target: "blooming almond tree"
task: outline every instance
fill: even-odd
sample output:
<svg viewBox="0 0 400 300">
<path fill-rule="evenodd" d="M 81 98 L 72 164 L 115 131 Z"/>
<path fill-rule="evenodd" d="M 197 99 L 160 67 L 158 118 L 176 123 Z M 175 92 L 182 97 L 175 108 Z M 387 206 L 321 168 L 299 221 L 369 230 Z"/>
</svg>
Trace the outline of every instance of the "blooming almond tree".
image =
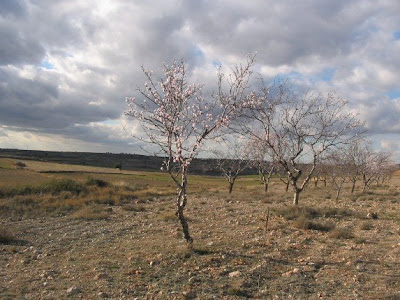
<svg viewBox="0 0 400 300">
<path fill-rule="evenodd" d="M 204 98 L 202 94 L 203 85 L 189 83 L 187 79 L 187 65 L 183 62 L 175 62 L 171 65 L 164 65 L 164 75 L 159 82 L 155 81 L 152 72 L 141 67 L 147 79 L 144 88 L 138 88 L 138 97 L 127 97 L 129 108 L 125 113 L 139 121 L 144 135 L 132 135 L 142 141 L 158 146 L 161 154 L 165 157 L 163 165 L 177 187 L 176 208 L 176 214 L 181 224 L 188 247 L 192 248 L 193 240 L 189 231 L 189 226 L 184 215 L 184 210 L 187 204 L 188 170 L 191 162 L 196 156 L 206 140 L 221 133 L 221 129 L 225 128 L 240 114 L 240 110 L 252 100 L 248 97 L 249 81 L 252 73 L 251 69 L 254 64 L 254 56 L 248 56 L 246 64 L 235 66 L 229 76 L 225 76 L 219 68 L 218 73 L 218 90 L 208 99 Z"/>
</svg>

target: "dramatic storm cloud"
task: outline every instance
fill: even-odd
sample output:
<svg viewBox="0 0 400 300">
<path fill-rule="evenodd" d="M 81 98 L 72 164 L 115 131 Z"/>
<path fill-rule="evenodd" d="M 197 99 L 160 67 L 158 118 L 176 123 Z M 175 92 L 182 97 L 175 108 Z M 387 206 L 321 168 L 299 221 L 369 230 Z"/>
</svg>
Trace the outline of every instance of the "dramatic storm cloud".
<svg viewBox="0 0 400 300">
<path fill-rule="evenodd" d="M 335 91 L 349 100 L 352 109 L 359 112 L 377 147 L 399 152 L 400 117 L 400 2 L 391 0 L 371 1 L 364 0 L 354 1 L 244 1 L 234 0 L 206 1 L 151 1 L 105 0 L 101 1 L 3 0 L 0 4 L 0 147 L 63 150 L 129 152 L 140 152 L 140 144 L 129 136 L 131 131 L 140 135 L 140 127 L 122 115 L 126 108 L 125 97 L 133 95 L 136 88 L 145 81 L 140 66 L 144 65 L 158 73 L 164 63 L 182 59 L 188 63 L 191 77 L 199 82 L 214 85 L 216 80 L 215 65 L 228 66 L 243 60 L 247 53 L 257 53 L 257 69 L 266 79 L 287 78 L 296 84 L 324 91 Z"/>
</svg>

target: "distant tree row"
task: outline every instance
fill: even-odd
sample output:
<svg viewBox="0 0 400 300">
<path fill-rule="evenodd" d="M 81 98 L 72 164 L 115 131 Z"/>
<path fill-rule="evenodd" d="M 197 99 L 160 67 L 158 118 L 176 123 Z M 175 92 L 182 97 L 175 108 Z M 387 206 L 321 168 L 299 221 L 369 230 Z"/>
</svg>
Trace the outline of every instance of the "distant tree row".
<svg viewBox="0 0 400 300">
<path fill-rule="evenodd" d="M 392 158 L 392 153 L 387 151 L 374 151 L 371 146 L 371 142 L 364 139 L 358 139 L 331 149 L 325 153 L 317 164 L 312 173 L 312 178 L 308 181 L 313 181 L 315 187 L 322 181 L 326 187 L 328 180 L 336 190 L 336 195 L 335 199 L 338 200 L 342 191 L 344 184 L 349 182 L 351 193 L 354 193 L 357 181 L 361 183 L 363 192 L 373 184 L 380 185 L 388 181 L 398 167 L 394 162 Z M 219 170 L 229 183 L 229 195 L 233 190 L 233 185 L 243 170 L 250 168 L 256 169 L 263 184 L 264 190 L 267 193 L 269 182 L 271 177 L 279 178 L 285 185 L 287 191 L 291 183 L 290 175 L 272 154 L 268 146 L 258 140 L 250 140 L 243 144 L 232 143 L 229 148 L 225 156 L 219 152 L 213 152 L 220 157 L 216 159 L 217 163 L 211 167 L 215 170 Z M 308 163 L 298 164 L 298 171 L 307 176 L 313 168 L 313 164 Z M 304 183 L 308 178 L 298 178 Z"/>
</svg>

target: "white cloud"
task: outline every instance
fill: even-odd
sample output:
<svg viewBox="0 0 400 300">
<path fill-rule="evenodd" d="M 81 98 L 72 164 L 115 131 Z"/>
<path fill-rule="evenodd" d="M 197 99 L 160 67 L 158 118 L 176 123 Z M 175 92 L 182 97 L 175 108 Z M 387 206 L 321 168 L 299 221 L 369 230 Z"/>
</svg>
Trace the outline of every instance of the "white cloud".
<svg viewBox="0 0 400 300">
<path fill-rule="evenodd" d="M 400 88 L 400 60 L 396 59 L 400 50 L 400 40 L 394 39 L 394 32 L 400 31 L 400 1 L 317 1 L 208 1 L 204 0 L 194 1 L 80 1 L 23 0 L 13 2 L 0 2 L 0 125 L 8 125 L 7 135 L 0 138 L 0 147 L 11 146 L 24 148 L 21 143 L 30 139 L 38 148 L 49 149 L 56 138 L 69 139 L 68 147 L 75 148 L 103 145 L 109 151 L 121 151 L 132 139 L 122 137 L 125 131 L 105 124 L 105 120 L 120 120 L 122 112 L 126 109 L 125 97 L 134 94 L 135 88 L 142 85 L 144 77 L 140 69 L 141 63 L 159 74 L 163 64 L 182 58 L 188 62 L 191 78 L 212 87 L 216 84 L 215 64 L 222 64 L 226 70 L 233 64 L 244 60 L 246 53 L 258 51 L 256 70 L 269 80 L 277 76 L 290 76 L 295 84 L 327 91 L 336 90 L 350 101 L 352 110 L 358 110 L 372 132 L 382 134 L 375 139 L 382 139 L 382 135 L 400 132 L 398 99 L 389 99 L 387 93 Z M 26 133 L 23 137 L 20 129 L 11 129 L 16 127 L 24 129 Z M 52 67 L 43 67 L 44 62 Z"/>
</svg>

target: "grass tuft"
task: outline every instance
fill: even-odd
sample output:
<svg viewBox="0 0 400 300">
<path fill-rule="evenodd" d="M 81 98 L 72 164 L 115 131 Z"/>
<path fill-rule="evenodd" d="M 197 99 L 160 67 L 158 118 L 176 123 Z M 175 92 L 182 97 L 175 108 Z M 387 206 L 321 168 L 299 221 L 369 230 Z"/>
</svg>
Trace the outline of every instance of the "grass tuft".
<svg viewBox="0 0 400 300">
<path fill-rule="evenodd" d="M 100 188 L 109 186 L 109 183 L 103 180 L 94 178 L 90 176 L 88 176 L 86 181 L 85 184 L 87 186 L 93 186 L 102 187 Z"/>
<path fill-rule="evenodd" d="M 353 232 L 351 228 L 343 227 L 339 228 L 337 228 L 331 232 L 331 236 L 332 238 L 341 239 L 350 239 L 354 238 L 354 236 Z"/>
<path fill-rule="evenodd" d="M 312 221 L 303 217 L 302 217 L 298 219 L 297 219 L 294 225 L 296 228 L 306 230 L 315 230 L 319 231 L 326 232 L 330 231 L 336 227 L 335 223 L 331 222 L 322 222 Z"/>
<path fill-rule="evenodd" d="M 124 205 L 123 204 L 122 209 L 126 211 L 141 212 L 145 211 L 145 207 L 144 206 L 130 203 Z"/>
<path fill-rule="evenodd" d="M 8 244 L 13 242 L 17 240 L 16 239 L 12 233 L 7 229 L 3 227 L 0 227 L 0 244 Z"/>
<path fill-rule="evenodd" d="M 360 225 L 360 229 L 363 230 L 370 230 L 374 228 L 374 226 L 372 222 L 370 221 L 366 221 L 364 222 Z"/>
</svg>

